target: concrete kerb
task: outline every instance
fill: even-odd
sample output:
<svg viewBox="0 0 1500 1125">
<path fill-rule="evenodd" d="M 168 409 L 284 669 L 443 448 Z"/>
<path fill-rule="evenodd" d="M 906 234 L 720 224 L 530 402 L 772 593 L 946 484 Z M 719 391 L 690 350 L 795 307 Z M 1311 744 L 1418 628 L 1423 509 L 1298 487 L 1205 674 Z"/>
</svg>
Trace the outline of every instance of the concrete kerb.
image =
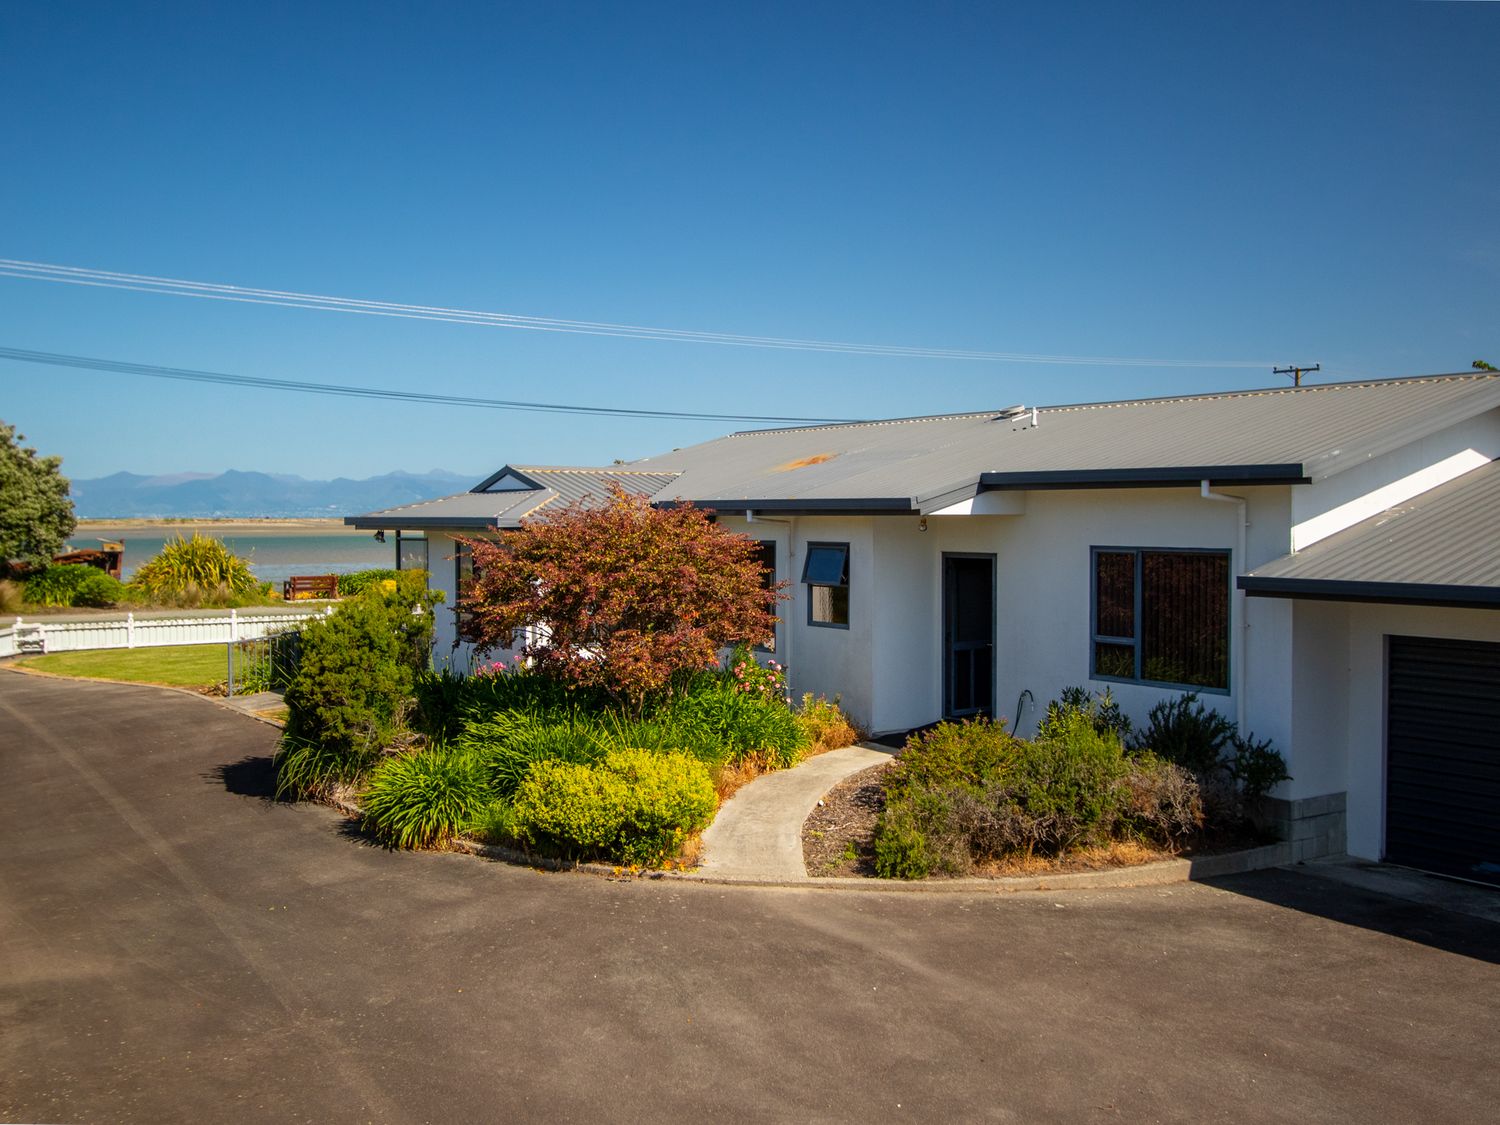
<svg viewBox="0 0 1500 1125">
<path fill-rule="evenodd" d="M 454 850 L 490 860 L 550 872 L 574 871 L 611 879 L 626 878 L 647 881 L 673 881 L 693 884 L 830 891 L 941 894 L 1012 893 L 1163 886 L 1210 879 L 1293 864 L 1292 844 L 1284 842 L 1236 852 L 1166 861 L 1110 870 L 988 878 L 961 878 L 913 881 L 873 878 L 820 878 L 780 879 L 686 871 L 651 870 L 530 855 L 518 850 L 461 837 L 451 841 Z M 131 687 L 146 687 L 172 692 L 216 705 L 278 729 L 284 724 L 236 706 L 229 700 L 169 685 L 65 676 L 32 669 L 14 667 L 0 661 L 0 671 L 75 682 L 105 683 Z M 354 803 L 329 797 L 320 802 L 356 820 L 364 814 Z"/>
</svg>

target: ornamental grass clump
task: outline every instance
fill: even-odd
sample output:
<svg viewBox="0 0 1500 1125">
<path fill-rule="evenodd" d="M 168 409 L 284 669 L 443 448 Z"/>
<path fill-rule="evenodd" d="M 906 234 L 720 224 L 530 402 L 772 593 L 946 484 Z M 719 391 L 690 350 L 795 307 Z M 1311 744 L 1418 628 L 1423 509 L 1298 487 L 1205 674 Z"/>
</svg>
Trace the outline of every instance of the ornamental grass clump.
<svg viewBox="0 0 1500 1125">
<path fill-rule="evenodd" d="M 207 605 L 229 606 L 265 600 L 270 589 L 257 580 L 247 562 L 229 550 L 221 540 L 195 534 L 190 538 L 178 536 L 166 542 L 159 554 L 136 570 L 129 585 L 146 599 L 155 603 L 186 606 Z"/>
<path fill-rule="evenodd" d="M 363 828 L 389 847 L 406 849 L 435 847 L 450 841 L 481 818 L 494 799 L 481 762 L 474 755 L 442 748 L 384 757 L 371 773 L 360 798 L 363 815 Z"/>
</svg>

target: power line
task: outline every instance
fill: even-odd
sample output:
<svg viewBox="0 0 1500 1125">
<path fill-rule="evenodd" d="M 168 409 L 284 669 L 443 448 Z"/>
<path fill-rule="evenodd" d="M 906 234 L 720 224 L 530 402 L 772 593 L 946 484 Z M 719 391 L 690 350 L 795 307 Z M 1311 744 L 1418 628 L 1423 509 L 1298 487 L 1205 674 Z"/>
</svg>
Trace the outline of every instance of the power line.
<svg viewBox="0 0 1500 1125">
<path fill-rule="evenodd" d="M 532 316 L 457 308 L 381 301 L 213 283 L 19 260 L 0 259 L 0 276 L 183 297 L 500 328 L 674 342 L 708 343 L 730 346 L 901 358 L 1081 366 L 1238 369 L 1269 366 L 1263 361 L 1178 359 L 1063 355 L 918 347 L 733 334 Z"/>
<path fill-rule="evenodd" d="M 109 359 L 0 347 L 0 358 L 42 365 L 134 375 L 180 381 L 348 397 L 500 410 L 663 420 L 764 423 L 771 424 L 833 424 L 858 421 L 863 419 L 770 416 L 589 406 L 484 398 L 257 377 L 135 363 Z"/>
</svg>

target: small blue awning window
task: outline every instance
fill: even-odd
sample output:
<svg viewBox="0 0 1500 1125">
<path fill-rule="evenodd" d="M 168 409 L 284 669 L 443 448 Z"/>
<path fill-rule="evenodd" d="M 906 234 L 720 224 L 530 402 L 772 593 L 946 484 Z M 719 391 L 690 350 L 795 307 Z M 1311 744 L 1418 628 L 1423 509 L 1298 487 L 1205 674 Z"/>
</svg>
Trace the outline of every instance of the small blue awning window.
<svg viewBox="0 0 1500 1125">
<path fill-rule="evenodd" d="M 803 583 L 815 585 L 843 587 L 848 585 L 848 545 L 809 545 L 803 576 Z"/>
</svg>

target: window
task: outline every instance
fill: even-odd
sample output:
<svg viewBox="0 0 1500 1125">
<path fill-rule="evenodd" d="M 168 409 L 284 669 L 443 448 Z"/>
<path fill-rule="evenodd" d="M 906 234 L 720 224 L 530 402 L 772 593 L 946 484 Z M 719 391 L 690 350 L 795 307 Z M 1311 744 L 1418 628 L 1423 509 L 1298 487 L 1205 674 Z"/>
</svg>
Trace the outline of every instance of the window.
<svg viewBox="0 0 1500 1125">
<path fill-rule="evenodd" d="M 1095 548 L 1093 552 L 1092 672 L 1095 678 L 1134 681 L 1227 692 L 1229 684 L 1230 555 L 1228 551 Z"/>
<path fill-rule="evenodd" d="M 405 535 L 398 530 L 396 534 L 397 570 L 428 570 L 428 541 L 425 537 Z"/>
<path fill-rule="evenodd" d="M 766 590 L 774 590 L 777 581 L 776 564 L 776 542 L 772 540 L 761 540 L 754 543 L 754 557 L 762 568 L 762 588 Z M 757 647 L 772 653 L 776 652 L 774 631 L 770 641 L 767 645 Z"/>
<path fill-rule="evenodd" d="M 458 622 L 462 625 L 467 622 L 473 615 L 461 609 L 458 604 L 467 591 L 467 587 L 477 572 L 474 562 L 471 548 L 467 543 L 459 542 L 455 544 L 456 552 L 454 556 L 455 578 L 453 603 Z"/>
<path fill-rule="evenodd" d="M 847 628 L 849 622 L 849 544 L 809 543 L 802 581 L 809 586 L 809 624 Z"/>
</svg>

